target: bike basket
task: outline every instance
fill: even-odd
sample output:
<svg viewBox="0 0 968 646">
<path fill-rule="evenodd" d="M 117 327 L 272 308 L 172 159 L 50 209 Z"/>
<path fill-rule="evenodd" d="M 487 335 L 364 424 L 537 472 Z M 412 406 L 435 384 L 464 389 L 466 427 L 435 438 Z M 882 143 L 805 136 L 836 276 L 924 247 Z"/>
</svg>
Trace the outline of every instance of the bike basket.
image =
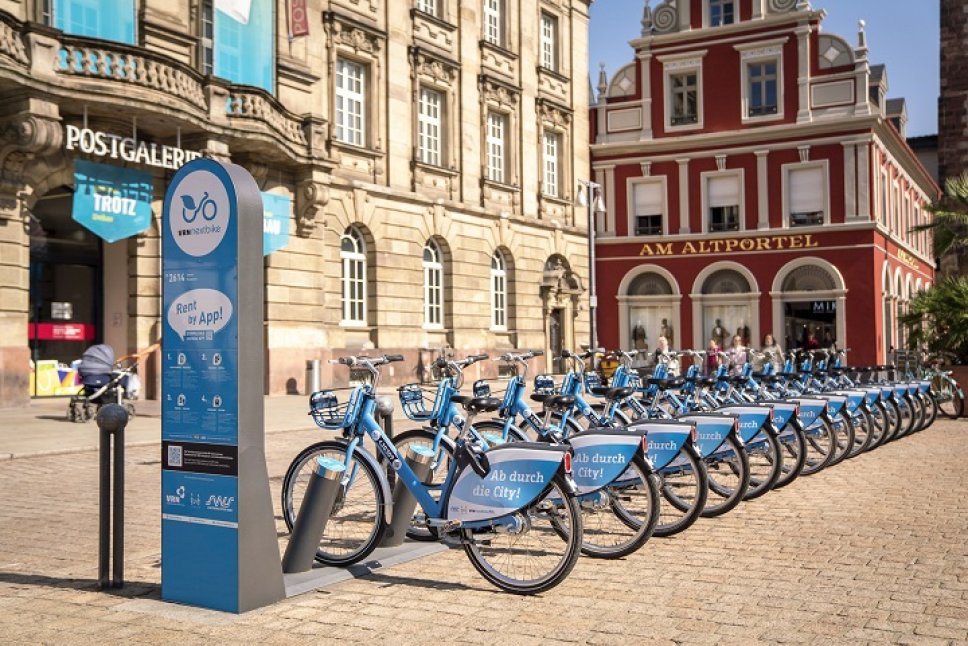
<svg viewBox="0 0 968 646">
<path fill-rule="evenodd" d="M 319 391 L 312 394 L 310 398 L 311 414 L 317 425 L 324 429 L 335 430 L 345 428 L 348 422 L 347 415 L 349 403 L 340 404 L 334 391 Z"/>
<path fill-rule="evenodd" d="M 534 377 L 534 394 L 553 394 L 556 390 L 554 379 L 551 375 L 542 374 Z"/>
<path fill-rule="evenodd" d="M 399 389 L 399 398 L 403 411 L 409 419 L 416 421 L 428 421 L 433 415 L 432 405 L 433 399 L 427 391 L 418 384 L 408 384 Z M 428 410 L 428 403 L 432 404 Z"/>
<path fill-rule="evenodd" d="M 482 379 L 473 383 L 473 396 L 477 398 L 486 397 L 491 397 L 491 388 L 489 383 L 486 380 Z"/>
</svg>

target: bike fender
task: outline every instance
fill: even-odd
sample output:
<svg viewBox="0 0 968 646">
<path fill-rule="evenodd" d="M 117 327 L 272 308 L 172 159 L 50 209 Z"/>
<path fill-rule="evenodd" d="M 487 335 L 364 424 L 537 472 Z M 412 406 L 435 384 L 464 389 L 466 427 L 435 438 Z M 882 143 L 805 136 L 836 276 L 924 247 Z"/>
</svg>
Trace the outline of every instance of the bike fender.
<svg viewBox="0 0 968 646">
<path fill-rule="evenodd" d="M 572 476 L 574 480 L 579 494 L 591 493 L 611 484 L 625 471 L 629 463 L 639 450 L 642 443 L 642 433 L 631 433 L 625 430 L 608 432 L 595 429 L 571 436 L 568 440 L 574 451 Z"/>
<path fill-rule="evenodd" d="M 642 430 L 648 438 L 648 458 L 655 469 L 660 469 L 669 465 L 679 454 L 685 446 L 691 443 L 690 439 L 695 428 L 694 424 L 676 420 L 644 420 L 631 424 L 628 430 Z"/>
<path fill-rule="evenodd" d="M 746 406 L 741 406 L 729 405 L 716 410 L 720 411 L 739 416 L 739 433 L 740 437 L 744 443 L 751 441 L 764 427 L 770 423 L 772 416 L 772 411 L 769 407 Z"/>
<path fill-rule="evenodd" d="M 470 466 L 464 466 L 457 476 L 446 500 L 446 519 L 466 522 L 490 520 L 506 516 L 526 507 L 545 492 L 561 465 L 566 453 L 571 450 L 569 446 L 518 442 L 496 446 L 487 451 L 490 472 L 482 478 Z"/>
</svg>

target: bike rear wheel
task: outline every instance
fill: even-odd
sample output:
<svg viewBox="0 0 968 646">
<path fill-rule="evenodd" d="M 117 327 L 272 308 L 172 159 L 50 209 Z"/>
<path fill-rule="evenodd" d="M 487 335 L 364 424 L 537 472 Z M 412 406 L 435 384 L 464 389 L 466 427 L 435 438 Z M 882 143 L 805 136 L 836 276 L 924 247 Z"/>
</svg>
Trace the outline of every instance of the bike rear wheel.
<svg viewBox="0 0 968 646">
<path fill-rule="evenodd" d="M 950 378 L 945 377 L 940 379 L 936 393 L 936 397 L 940 412 L 950 419 L 957 419 L 963 415 L 964 403 L 964 399 L 960 396 L 956 387 Z"/>
<path fill-rule="evenodd" d="M 702 517 L 713 517 L 721 515 L 733 509 L 741 502 L 749 487 L 750 481 L 750 468 L 747 454 L 741 443 L 731 435 L 714 454 L 703 459 L 706 465 L 709 487 L 705 505 L 701 513 Z"/>
<path fill-rule="evenodd" d="M 781 474 L 783 462 L 783 453 L 777 438 L 771 433 L 762 430 L 745 447 L 747 453 L 750 471 L 750 484 L 743 498 L 745 500 L 751 500 L 762 496 L 773 488 Z"/>
<path fill-rule="evenodd" d="M 852 422 L 849 415 L 844 407 L 836 417 L 832 418 L 832 427 L 834 431 L 836 443 L 834 456 L 827 466 L 832 466 L 843 462 L 848 456 L 853 447 L 855 434 Z"/>
<path fill-rule="evenodd" d="M 783 454 L 783 462 L 780 475 L 772 488 L 779 489 L 793 482 L 801 473 L 806 462 L 806 440 L 802 429 L 791 421 L 778 437 Z"/>
<path fill-rule="evenodd" d="M 635 552 L 651 538 L 658 519 L 660 502 L 657 484 L 642 456 L 635 456 L 625 471 L 610 485 L 597 492 L 579 497 L 582 514 L 583 536 L 581 551 L 586 555 L 597 558 L 619 558 Z"/>
<path fill-rule="evenodd" d="M 806 448 L 806 461 L 801 475 L 811 475 L 827 467 L 835 455 L 836 437 L 832 425 L 826 417 L 821 417 L 819 423 L 805 430 Z"/>
<path fill-rule="evenodd" d="M 862 407 L 852 419 L 854 431 L 854 441 L 851 449 L 848 454 L 848 459 L 855 457 L 868 450 L 874 437 L 873 432 L 873 423 L 870 413 Z"/>
<path fill-rule="evenodd" d="M 658 522 L 654 532 L 654 536 L 667 537 L 681 532 L 696 523 L 705 505 L 709 486 L 706 465 L 702 459 L 684 448 L 677 457 L 667 466 L 657 472 L 661 498 Z"/>
<path fill-rule="evenodd" d="M 535 594 L 551 589 L 565 579 L 573 568 L 579 556 L 582 539 L 582 517 L 577 499 L 568 493 L 569 487 L 559 473 L 553 480 L 546 495 L 513 515 L 516 527 L 512 528 L 496 524 L 490 528 L 461 530 L 462 544 L 470 561 L 482 576 L 500 589 L 517 594 Z"/>
<path fill-rule="evenodd" d="M 316 561 L 327 565 L 344 566 L 359 562 L 375 549 L 383 535 L 386 525 L 384 510 L 387 502 L 381 483 L 381 476 L 370 460 L 364 457 L 363 449 L 356 446 L 344 478 L 349 480 L 342 484 L 327 522 L 316 553 Z M 323 457 L 345 462 L 348 444 L 342 440 L 331 440 L 314 444 L 306 448 L 292 461 L 283 480 L 282 495 L 283 516 L 287 527 L 291 531 L 318 458 Z"/>
</svg>

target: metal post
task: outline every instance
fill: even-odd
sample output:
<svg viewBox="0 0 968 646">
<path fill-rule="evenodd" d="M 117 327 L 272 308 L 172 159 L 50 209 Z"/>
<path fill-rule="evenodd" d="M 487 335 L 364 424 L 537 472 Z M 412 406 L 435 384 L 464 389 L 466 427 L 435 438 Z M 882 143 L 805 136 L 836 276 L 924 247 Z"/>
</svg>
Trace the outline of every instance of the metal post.
<svg viewBox="0 0 968 646">
<path fill-rule="evenodd" d="M 342 477 L 345 472 L 345 464 L 332 458 L 319 457 L 299 510 L 283 560 L 283 572 L 288 573 L 306 572 L 312 568 L 318 546 L 341 486 Z"/>
<path fill-rule="evenodd" d="M 401 545 L 406 535 L 406 531 L 410 526 L 417 501 L 403 481 L 398 476 L 393 491 L 393 502 L 391 522 L 385 533 L 380 547 L 392 547 Z M 431 471 L 434 454 L 431 448 L 419 445 L 411 445 L 408 449 L 406 461 L 420 482 L 425 482 Z"/>
<path fill-rule="evenodd" d="M 110 587 L 119 588 L 123 586 L 124 530 L 124 430 L 129 416 L 124 407 L 116 404 L 107 404 L 100 409 L 96 419 L 100 432 L 100 489 L 99 512 L 99 572 L 98 585 L 100 590 L 109 586 L 108 572 L 108 563 L 113 544 L 113 572 Z M 114 440 L 114 472 L 113 476 L 114 502 L 112 509 L 111 446 L 112 436 Z"/>
</svg>

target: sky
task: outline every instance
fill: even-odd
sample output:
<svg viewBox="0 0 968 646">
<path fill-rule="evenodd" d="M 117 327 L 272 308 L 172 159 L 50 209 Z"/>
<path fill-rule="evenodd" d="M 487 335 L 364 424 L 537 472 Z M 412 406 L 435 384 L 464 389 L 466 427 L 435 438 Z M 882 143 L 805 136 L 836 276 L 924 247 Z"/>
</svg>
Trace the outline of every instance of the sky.
<svg viewBox="0 0 968 646">
<path fill-rule="evenodd" d="M 866 20 L 870 64 L 885 64 L 889 83 L 888 98 L 905 97 L 909 118 L 907 133 L 909 137 L 937 133 L 937 101 L 940 93 L 939 66 L 939 2 L 926 0 L 812 0 L 813 9 L 826 9 L 827 17 L 823 23 L 823 31 L 841 36 L 856 45 L 858 19 Z M 633 51 L 627 43 L 640 35 L 643 0 L 595 0 L 591 7 L 589 64 L 593 85 L 597 85 L 599 63 L 605 63 L 609 76 L 633 59 Z M 660 4 L 660 0 L 651 0 L 652 8 Z"/>
</svg>

